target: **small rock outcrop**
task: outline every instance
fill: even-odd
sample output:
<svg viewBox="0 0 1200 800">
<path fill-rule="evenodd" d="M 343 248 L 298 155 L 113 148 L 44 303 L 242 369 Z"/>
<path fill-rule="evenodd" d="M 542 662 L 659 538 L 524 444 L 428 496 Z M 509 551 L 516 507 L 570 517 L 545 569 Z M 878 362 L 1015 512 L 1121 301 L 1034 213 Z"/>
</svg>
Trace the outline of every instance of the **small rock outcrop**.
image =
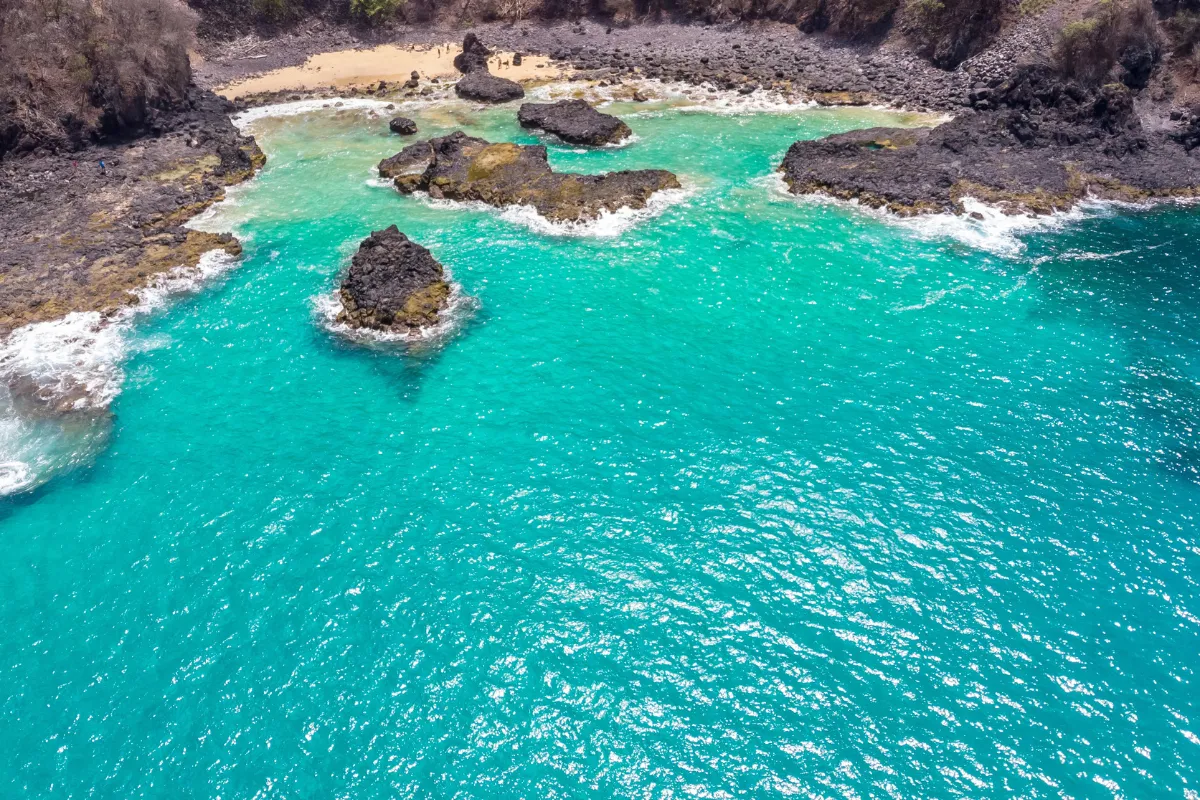
<svg viewBox="0 0 1200 800">
<path fill-rule="evenodd" d="M 477 71 L 467 75 L 455 84 L 455 93 L 461 98 L 478 102 L 491 103 L 502 103 L 524 98 L 524 91 L 520 85 L 513 81 L 495 76 L 485 71 Z"/>
<path fill-rule="evenodd" d="M 548 164 L 546 147 L 487 142 L 458 131 L 449 135 L 414 144 L 379 165 L 380 175 L 393 178 L 396 188 L 404 194 L 425 190 L 431 197 L 462 201 L 476 201 L 499 207 L 514 205 L 531 206 L 545 218 L 559 223 L 595 220 L 602 212 L 612 212 L 622 208 L 642 209 L 656 191 L 681 188 L 675 175 L 665 170 L 639 170 L 590 175 L 554 172 Z"/>
<path fill-rule="evenodd" d="M 451 292 L 442 266 L 425 248 L 410 240 L 393 225 L 385 229 L 373 232 L 361 244 L 341 285 L 339 292 L 343 307 L 336 320 L 351 327 L 403 333 L 436 324 L 440 315 L 447 307 Z"/>
<path fill-rule="evenodd" d="M 937 128 L 920 130 L 877 128 L 793 143 L 780 168 L 791 193 L 820 193 L 887 209 L 902 215 L 945 212 L 964 213 L 963 199 L 972 198 L 997 205 L 1008 212 L 1040 214 L 1066 210 L 1088 197 L 1133 202 L 1200 195 L 1200 161 L 1187 155 L 1186 143 L 1145 134 L 1128 89 L 1118 83 L 1087 90 L 1043 65 L 1020 66 L 1009 79 L 971 90 L 971 109 Z"/>
<path fill-rule="evenodd" d="M 617 117 L 599 112 L 581 98 L 546 104 L 530 103 L 522 104 L 518 112 L 518 119 L 522 127 L 542 130 L 555 135 L 564 141 L 573 144 L 596 146 L 619 143 L 632 135 L 631 129 Z"/>
<path fill-rule="evenodd" d="M 392 133 L 400 135 L 414 135 L 419 131 L 416 122 L 409 118 L 403 117 L 394 117 L 389 124 L 389 128 Z"/>
<path fill-rule="evenodd" d="M 454 64 L 456 69 L 465 75 L 455 84 L 455 92 L 461 98 L 478 102 L 491 103 L 501 103 L 523 98 L 525 92 L 518 83 L 491 74 L 488 67 L 488 58 L 491 54 L 474 33 L 467 33 L 464 39 L 463 51 L 454 57 Z"/>
</svg>

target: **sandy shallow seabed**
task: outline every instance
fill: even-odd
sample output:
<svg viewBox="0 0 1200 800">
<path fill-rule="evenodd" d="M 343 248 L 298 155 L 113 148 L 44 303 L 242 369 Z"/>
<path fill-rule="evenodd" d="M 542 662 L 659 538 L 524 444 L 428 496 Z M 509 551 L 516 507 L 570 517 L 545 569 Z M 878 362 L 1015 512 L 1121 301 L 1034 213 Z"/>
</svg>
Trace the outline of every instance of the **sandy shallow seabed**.
<svg viewBox="0 0 1200 800">
<path fill-rule="evenodd" d="M 460 45 L 449 43 L 433 47 L 382 45 L 371 49 L 349 50 L 322 53 L 312 56 L 302 65 L 278 69 L 217 88 L 217 93 L 231 100 L 255 93 L 292 90 L 309 90 L 327 86 L 344 87 L 365 86 L 382 81 L 407 80 L 414 70 L 424 79 L 451 77 L 458 75 L 453 66 L 453 59 L 462 50 Z M 561 76 L 561 70 L 551 65 L 546 56 L 526 56 L 518 67 L 512 64 L 513 53 L 501 52 L 489 59 L 489 66 L 493 74 L 516 81 L 551 80 Z"/>
</svg>

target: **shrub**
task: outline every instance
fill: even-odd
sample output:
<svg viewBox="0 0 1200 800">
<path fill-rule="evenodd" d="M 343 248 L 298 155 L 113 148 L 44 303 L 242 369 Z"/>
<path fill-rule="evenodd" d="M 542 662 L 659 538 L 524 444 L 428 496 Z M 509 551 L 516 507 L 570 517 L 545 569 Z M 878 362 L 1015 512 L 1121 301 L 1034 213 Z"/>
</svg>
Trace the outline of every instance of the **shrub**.
<svg viewBox="0 0 1200 800">
<path fill-rule="evenodd" d="M 0 0 L 0 154 L 16 146 L 26 149 L 41 145 L 56 147 L 76 146 L 92 138 L 133 132 L 147 125 L 155 109 L 168 107 L 183 96 L 191 77 L 188 50 L 193 41 L 196 15 L 176 0 Z"/>
<path fill-rule="evenodd" d="M 1166 26 L 1170 36 L 1173 49 L 1177 54 L 1184 56 L 1191 55 L 1200 41 L 1200 14 L 1189 11 L 1181 11 L 1167 21 Z"/>
<path fill-rule="evenodd" d="M 1153 10 L 1149 0 L 1103 0 L 1087 18 L 1067 24 L 1061 32 L 1055 47 L 1054 56 L 1061 74 L 1087 85 L 1096 86 L 1107 80 L 1116 67 L 1121 66 L 1119 79 L 1131 88 L 1143 88 L 1161 55 L 1161 43 Z"/>
<path fill-rule="evenodd" d="M 373 22 L 385 20 L 393 16 L 404 4 L 404 0 L 350 0 L 350 12 L 355 16 Z"/>
</svg>

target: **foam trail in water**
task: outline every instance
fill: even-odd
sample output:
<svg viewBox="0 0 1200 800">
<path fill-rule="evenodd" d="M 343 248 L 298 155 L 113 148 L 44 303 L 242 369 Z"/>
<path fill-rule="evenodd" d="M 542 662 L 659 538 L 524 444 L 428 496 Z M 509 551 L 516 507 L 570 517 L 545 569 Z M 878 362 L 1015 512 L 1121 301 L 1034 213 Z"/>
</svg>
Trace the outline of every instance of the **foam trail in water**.
<svg viewBox="0 0 1200 800">
<path fill-rule="evenodd" d="M 411 345 L 421 343 L 441 343 L 458 331 L 479 308 L 478 299 L 464 293 L 460 284 L 454 281 L 447 269 L 444 276 L 451 288 L 446 308 L 441 314 L 438 324 L 407 332 L 379 331 L 349 326 L 338 319 L 344 308 L 339 291 L 317 296 L 312 301 L 315 314 L 325 329 L 339 336 L 359 344 L 368 345 Z"/>
<path fill-rule="evenodd" d="M 558 222 L 547 219 L 532 206 L 512 205 L 499 209 L 500 217 L 506 221 L 522 225 L 533 231 L 547 236 L 570 237 L 615 238 L 644 221 L 660 215 L 669 208 L 682 202 L 695 194 L 693 189 L 684 188 L 660 190 L 654 193 L 642 210 L 624 207 L 611 212 L 603 209 L 595 220 Z M 434 208 L 459 210 L 464 209 L 485 212 L 495 212 L 497 208 L 481 202 L 468 202 L 430 198 L 425 192 L 418 192 L 413 195 Z"/>
<path fill-rule="evenodd" d="M 251 108 L 233 115 L 231 119 L 235 126 L 243 132 L 256 121 L 272 117 L 294 116 L 319 111 L 337 112 L 342 111 L 386 111 L 389 104 L 395 106 L 387 101 L 363 98 L 338 98 L 316 98 L 262 106 Z"/>
<path fill-rule="evenodd" d="M 1079 203 L 1071 210 L 1047 215 L 1009 214 L 996 207 L 970 197 L 962 199 L 965 214 L 942 213 L 909 217 L 899 216 L 887 210 L 864 205 L 855 200 L 844 200 L 821 194 L 793 195 L 789 192 L 781 173 L 776 172 L 764 181 L 774 193 L 796 201 L 827 204 L 851 209 L 904 229 L 926 239 L 953 239 L 977 249 L 1008 257 L 1020 254 L 1026 246 L 1020 235 L 1040 231 L 1057 230 L 1068 224 L 1093 217 L 1110 215 L 1119 204 L 1107 201 L 1086 201 Z"/>
<path fill-rule="evenodd" d="M 183 267 L 160 275 L 135 293 L 138 302 L 106 317 L 96 312 L 74 312 L 59 319 L 22 326 L 0 341 L 0 448 L 0 495 L 24 490 L 45 481 L 47 470 L 63 460 L 45 455 L 74 430 L 84 430 L 92 437 L 91 426 L 67 419 L 74 414 L 93 416 L 104 412 L 119 393 L 124 379 L 123 363 L 131 350 L 131 331 L 134 318 L 162 307 L 170 296 L 196 289 L 233 266 L 237 260 L 219 249 L 204 254 L 195 267 Z"/>
<path fill-rule="evenodd" d="M 787 95 L 774 90 L 758 89 L 748 94 L 714 87 L 653 79 L 634 79 L 612 86 L 589 85 L 567 82 L 555 82 L 531 89 L 528 93 L 531 100 L 547 102 L 579 97 L 601 107 L 616 102 L 632 102 L 635 90 L 652 106 L 668 105 L 672 110 L 689 112 L 694 111 L 720 114 L 793 113 L 816 107 L 816 103 L 811 100 Z M 639 111 L 621 116 L 638 116 Z"/>
</svg>

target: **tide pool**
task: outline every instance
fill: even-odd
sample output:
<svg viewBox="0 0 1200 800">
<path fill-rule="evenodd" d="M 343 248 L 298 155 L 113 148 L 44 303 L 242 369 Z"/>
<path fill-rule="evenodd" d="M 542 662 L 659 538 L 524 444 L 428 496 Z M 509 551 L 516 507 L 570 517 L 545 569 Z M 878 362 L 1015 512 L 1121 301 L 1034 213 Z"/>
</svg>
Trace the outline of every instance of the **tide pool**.
<svg viewBox="0 0 1200 800">
<path fill-rule="evenodd" d="M 43 470 L 44 484 L 0 500 L 0 795 L 7 797 L 385 798 L 1200 797 L 1200 535 L 1200 362 L 1200 214 L 1188 208 L 1093 209 L 1028 229 L 1007 220 L 900 223 L 844 205 L 785 196 L 773 171 L 792 141 L 854 128 L 921 121 L 869 109 L 713 114 L 672 104 L 613 104 L 638 137 L 631 146 L 583 152 L 519 129 L 513 106 L 483 110 L 452 102 L 401 109 L 429 136 L 460 129 L 495 141 L 546 142 L 557 170 L 668 169 L 678 173 L 687 193 L 654 213 L 563 232 L 523 214 L 404 198 L 374 179 L 374 165 L 407 141 L 387 134 L 387 112 L 333 107 L 249 122 L 269 159 L 265 170 L 197 224 L 241 237 L 244 260 L 128 326 L 110 349 L 123 374 L 111 411 L 64 431 L 56 421 L 6 418 L 1 456 Z M 392 223 L 439 258 L 473 302 L 448 335 L 413 345 L 351 343 L 328 329 L 321 311 L 362 237 Z"/>
</svg>

